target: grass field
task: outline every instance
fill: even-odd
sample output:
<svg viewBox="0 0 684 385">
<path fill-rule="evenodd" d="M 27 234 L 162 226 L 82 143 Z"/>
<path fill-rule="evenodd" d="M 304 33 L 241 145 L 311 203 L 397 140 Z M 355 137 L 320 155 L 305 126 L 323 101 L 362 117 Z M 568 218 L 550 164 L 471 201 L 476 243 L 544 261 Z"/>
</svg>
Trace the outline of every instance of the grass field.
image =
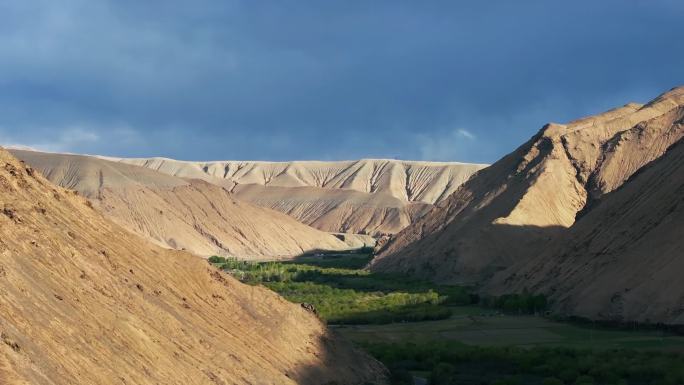
<svg viewBox="0 0 684 385">
<path fill-rule="evenodd" d="M 525 314 L 544 313 L 547 302 L 545 297 L 528 293 L 483 298 L 473 295 L 469 288 L 437 285 L 392 275 L 374 274 L 362 269 L 371 257 L 367 254 L 357 255 L 346 253 L 302 257 L 290 262 L 248 262 L 212 257 L 210 262 L 249 284 L 263 285 L 279 293 L 292 302 L 314 304 L 321 318 L 329 323 L 330 328 L 351 340 L 383 362 L 391 370 L 391 384 L 475 385 L 684 385 L 684 337 L 650 328 L 624 330 L 584 323 L 559 322 L 545 317 Z"/>
<path fill-rule="evenodd" d="M 493 314 L 489 310 L 474 306 L 454 307 L 452 317 L 445 320 L 377 325 L 355 325 L 335 326 L 334 330 L 364 348 L 390 368 L 393 384 L 397 384 L 520 385 L 684 385 L 684 337 L 652 330 L 632 331 L 606 329 L 553 321 L 542 317 Z"/>
<path fill-rule="evenodd" d="M 301 257 L 294 261 L 278 262 L 251 262 L 215 257 L 210 258 L 210 262 L 248 284 L 262 285 L 280 294 L 292 302 L 313 305 L 320 317 L 331 324 L 384 324 L 405 321 L 415 321 L 445 319 L 451 316 L 451 310 L 447 304 L 468 304 L 472 300 L 467 288 L 460 287 L 436 286 L 428 282 L 413 280 L 386 274 L 373 274 L 362 269 L 370 260 L 370 254 L 329 254 L 329 255 Z"/>
<path fill-rule="evenodd" d="M 387 343 L 406 342 L 423 343 L 449 340 L 475 346 L 559 347 L 586 349 L 614 349 L 627 348 L 656 349 L 684 352 L 684 336 L 669 334 L 654 330 L 632 331 L 614 330 L 603 328 L 594 328 L 562 322 L 558 322 L 535 316 L 500 315 L 481 316 L 481 314 L 492 314 L 491 310 L 473 306 L 452 307 L 452 315 L 450 319 L 425 322 L 396 323 L 384 325 L 351 325 L 334 327 L 337 332 L 358 343 Z"/>
</svg>

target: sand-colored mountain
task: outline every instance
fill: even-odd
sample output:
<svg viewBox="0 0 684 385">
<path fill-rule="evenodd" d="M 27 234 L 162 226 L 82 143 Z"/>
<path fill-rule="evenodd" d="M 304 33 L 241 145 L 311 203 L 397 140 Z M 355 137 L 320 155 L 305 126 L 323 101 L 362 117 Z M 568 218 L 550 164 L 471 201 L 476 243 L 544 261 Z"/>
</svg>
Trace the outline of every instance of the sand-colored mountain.
<svg viewBox="0 0 684 385">
<path fill-rule="evenodd" d="M 645 105 L 632 104 L 567 124 L 548 124 L 536 135 L 512 153 L 476 175 L 422 219 L 405 229 L 387 244 L 372 266 L 374 270 L 407 272 L 437 281 L 480 284 L 497 272 L 542 254 L 557 237 L 565 237 L 577 216 L 591 211 L 597 201 L 607 194 L 620 188 L 626 181 L 650 162 L 663 156 L 671 145 L 684 137 L 681 120 L 684 103 L 684 88 L 676 88 Z"/>
<path fill-rule="evenodd" d="M 209 162 L 189 162 L 160 158 L 138 159 L 123 159 L 107 158 L 121 162 L 146 167 L 170 175 L 187 178 L 202 179 L 212 183 L 229 186 L 239 199 L 283 212 L 304 223 L 324 231 L 379 235 L 396 233 L 425 213 L 435 203 L 447 197 L 473 174 L 486 165 L 440 162 L 423 162 L 388 160 L 369 160 L 329 162 L 310 161 L 278 162 L 223 161 Z"/>
<path fill-rule="evenodd" d="M 407 202 L 383 193 L 365 193 L 352 190 L 311 187 L 283 187 L 248 184 L 236 186 L 233 190 L 236 198 L 264 207 L 279 211 L 315 228 L 325 231 L 332 232 L 378 235 L 397 233 L 429 211 L 433 205 L 417 202 Z"/>
<path fill-rule="evenodd" d="M 54 185 L 0 148 L 0 384 L 62 385 L 123 384 L 263 384 L 384 383 L 382 367 L 375 361 L 329 333 L 317 318 L 302 308 L 263 288 L 246 286 L 216 270 L 201 259 L 184 252 L 168 250 L 155 246 L 106 219 L 83 198 Z"/>
<path fill-rule="evenodd" d="M 79 192 L 92 200 L 95 206 L 111 219 L 128 229 L 144 236 L 162 246 L 177 249 L 184 249 L 203 256 L 216 255 L 229 255 L 244 258 L 285 258 L 295 256 L 311 250 L 348 250 L 348 245 L 332 235 L 305 225 L 284 214 L 237 200 L 225 188 L 200 180 L 188 180 L 144 168 L 87 156 L 58 154 L 13 150 L 13 154 L 41 172 L 53 183 Z"/>
<path fill-rule="evenodd" d="M 497 294 L 527 290 L 545 293 L 553 300 L 555 310 L 560 313 L 595 319 L 623 322 L 628 321 L 651 322 L 684 325 L 684 281 L 680 278 L 684 267 L 684 165 L 684 139 L 680 139 L 658 159 L 643 167 L 621 186 L 606 194 L 559 239 L 542 252 L 525 261 L 518 263 L 495 277 L 485 290 Z M 680 109 L 674 121 L 669 117 L 656 120 L 642 127 L 632 135 L 623 136 L 610 153 L 610 159 L 623 159 L 624 151 L 633 151 L 635 147 L 652 148 L 653 144 L 648 138 L 654 133 L 653 124 L 660 126 L 663 122 L 675 132 L 684 130 L 684 110 Z M 649 145 L 642 147 L 635 142 Z"/>
</svg>

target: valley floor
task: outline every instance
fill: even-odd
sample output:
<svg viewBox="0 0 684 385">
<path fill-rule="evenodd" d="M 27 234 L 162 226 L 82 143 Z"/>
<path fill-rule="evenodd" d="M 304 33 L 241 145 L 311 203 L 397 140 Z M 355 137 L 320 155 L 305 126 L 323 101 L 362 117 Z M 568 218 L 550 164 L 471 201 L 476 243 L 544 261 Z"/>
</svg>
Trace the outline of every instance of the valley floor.
<svg viewBox="0 0 684 385">
<path fill-rule="evenodd" d="M 323 253 L 287 262 L 248 262 L 212 257 L 209 262 L 248 283 L 266 286 L 293 302 L 302 304 L 328 322 L 330 328 L 363 348 L 387 365 L 391 372 L 393 384 L 552 385 L 589 385 L 594 384 L 623 385 L 681 385 L 684 381 L 684 337 L 664 330 L 635 325 L 632 329 L 609 328 L 598 324 L 563 322 L 542 316 L 547 299 L 529 294 L 482 298 L 472 294 L 468 287 L 440 286 L 395 275 L 370 273 L 363 268 L 370 258 L 369 254 Z"/>
<path fill-rule="evenodd" d="M 655 330 L 620 330 L 601 327 L 593 327 L 565 322 L 557 322 L 543 317 L 528 315 L 507 315 L 492 313 L 490 309 L 474 306 L 451 307 L 453 314 L 449 319 L 432 321 L 396 323 L 380 325 L 331 325 L 337 332 L 358 343 L 396 343 L 401 342 L 426 343 L 438 341 L 456 341 L 467 345 L 480 346 L 551 347 L 559 347 L 589 349 L 625 349 L 629 348 L 650 349 L 684 352 L 684 336 L 677 335 Z"/>
</svg>

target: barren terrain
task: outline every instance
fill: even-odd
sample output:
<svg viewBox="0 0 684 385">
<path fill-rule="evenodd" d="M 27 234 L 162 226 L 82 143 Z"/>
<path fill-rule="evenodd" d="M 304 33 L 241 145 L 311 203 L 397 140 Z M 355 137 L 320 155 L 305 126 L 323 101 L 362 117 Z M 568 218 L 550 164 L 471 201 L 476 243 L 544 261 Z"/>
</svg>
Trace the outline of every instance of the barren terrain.
<svg viewBox="0 0 684 385">
<path fill-rule="evenodd" d="M 224 188 L 202 180 L 189 180 L 164 174 L 148 169 L 87 156 L 45 153 L 13 150 L 15 155 L 43 173 L 50 181 L 63 187 L 75 190 L 93 201 L 94 205 L 114 221 L 162 246 L 175 249 L 184 249 L 203 256 L 222 255 L 236 256 L 245 259 L 274 259 L 293 257 L 312 250 L 344 250 L 350 247 L 332 235 L 302 224 L 282 213 L 237 200 Z"/>
<path fill-rule="evenodd" d="M 663 290 L 678 286 L 678 279 L 667 273 L 674 271 L 684 247 L 676 233 L 681 231 L 681 224 L 675 223 L 681 196 L 679 183 L 682 179 L 677 146 L 683 136 L 684 88 L 676 88 L 644 105 L 632 104 L 566 124 L 548 124 L 536 135 L 516 150 L 469 180 L 436 209 L 397 235 L 374 261 L 372 267 L 376 271 L 403 272 L 443 282 L 481 284 L 496 276 L 498 284 L 488 287 L 498 292 L 530 288 L 551 294 L 560 300 L 558 308 L 569 314 L 624 320 L 633 319 L 681 323 L 682 290 Z"/>
<path fill-rule="evenodd" d="M 369 234 L 373 235 L 394 234 L 416 220 L 430 209 L 432 205 L 446 198 L 471 176 L 486 165 L 442 162 L 423 162 L 367 159 L 355 161 L 325 162 L 315 161 L 273 162 L 239 161 L 188 162 L 162 158 L 118 159 L 111 160 L 147 167 L 166 174 L 187 178 L 203 179 L 209 182 L 230 187 L 239 199 L 283 212 L 306 224 L 325 231 Z"/>
<path fill-rule="evenodd" d="M 101 384 L 105 383 L 140 384 L 255 384 L 320 383 L 334 380 L 354 384 L 370 381 L 382 381 L 383 370 L 376 362 L 328 333 L 316 316 L 262 288 L 248 287 L 217 271 L 203 260 L 183 252 L 165 250 L 152 245 L 102 217 L 85 199 L 52 185 L 35 171 L 0 149 L 0 198 L 2 205 L 0 216 L 0 378 L 1 384 Z"/>
</svg>

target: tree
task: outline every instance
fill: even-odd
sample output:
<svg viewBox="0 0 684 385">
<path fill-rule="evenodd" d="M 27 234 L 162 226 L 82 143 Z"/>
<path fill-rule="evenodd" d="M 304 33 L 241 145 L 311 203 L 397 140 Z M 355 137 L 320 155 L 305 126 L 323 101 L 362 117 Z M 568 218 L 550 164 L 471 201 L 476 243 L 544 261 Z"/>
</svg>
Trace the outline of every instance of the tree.
<svg viewBox="0 0 684 385">
<path fill-rule="evenodd" d="M 226 262 L 226 260 L 224 257 L 216 256 L 215 255 L 208 258 L 208 262 L 212 263 L 213 264 L 221 264 Z"/>
</svg>

